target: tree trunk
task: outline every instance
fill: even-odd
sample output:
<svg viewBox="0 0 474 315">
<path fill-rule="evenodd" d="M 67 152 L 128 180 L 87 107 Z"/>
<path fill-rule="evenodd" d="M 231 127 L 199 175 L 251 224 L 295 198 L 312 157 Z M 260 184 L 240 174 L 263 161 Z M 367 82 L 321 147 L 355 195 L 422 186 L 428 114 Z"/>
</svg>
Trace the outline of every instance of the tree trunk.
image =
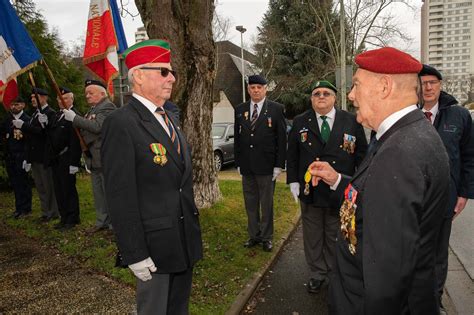
<svg viewBox="0 0 474 315">
<path fill-rule="evenodd" d="M 172 100 L 178 105 L 182 112 L 181 116 L 183 129 L 192 150 L 194 190 L 196 203 L 199 208 L 209 207 L 221 198 L 216 171 L 214 165 L 211 132 L 213 103 L 212 98 L 212 88 L 215 75 L 215 45 L 212 35 L 212 19 L 214 11 L 214 0 L 135 0 L 148 34 L 150 38 L 165 39 L 171 43 L 171 56 L 173 69 L 178 72 L 178 79 L 175 85 Z"/>
</svg>

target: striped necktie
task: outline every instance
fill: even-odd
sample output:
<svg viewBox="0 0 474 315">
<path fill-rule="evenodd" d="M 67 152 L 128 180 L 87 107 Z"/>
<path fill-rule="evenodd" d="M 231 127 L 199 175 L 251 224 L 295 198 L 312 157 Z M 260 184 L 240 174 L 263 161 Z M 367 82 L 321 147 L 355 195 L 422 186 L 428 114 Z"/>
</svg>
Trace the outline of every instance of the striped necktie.
<svg viewBox="0 0 474 315">
<path fill-rule="evenodd" d="M 254 104 L 254 109 L 252 113 L 251 120 L 251 129 L 253 130 L 255 127 L 256 121 L 257 123 L 258 113 L 258 104 Z"/>
<path fill-rule="evenodd" d="M 162 116 L 169 131 L 169 135 L 174 146 L 179 155 L 180 153 L 180 147 L 179 138 L 178 138 L 174 128 L 166 113 L 162 107 L 157 107 L 156 112 Z"/>
</svg>

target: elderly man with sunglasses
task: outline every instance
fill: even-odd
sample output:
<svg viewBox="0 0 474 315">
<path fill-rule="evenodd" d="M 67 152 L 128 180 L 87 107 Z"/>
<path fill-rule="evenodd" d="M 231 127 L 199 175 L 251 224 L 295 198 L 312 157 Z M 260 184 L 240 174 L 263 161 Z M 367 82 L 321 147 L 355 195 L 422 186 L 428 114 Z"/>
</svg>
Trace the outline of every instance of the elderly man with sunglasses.
<svg viewBox="0 0 474 315">
<path fill-rule="evenodd" d="M 171 70 L 169 42 L 152 39 L 133 45 L 124 53 L 133 94 L 128 104 L 111 114 L 104 123 L 104 139 L 102 145 L 102 157 L 104 164 L 106 195 L 115 234 L 123 265 L 128 266 L 137 278 L 137 306 L 138 314 L 187 314 L 191 289 L 193 265 L 202 258 L 202 244 L 198 210 L 194 202 L 191 158 L 189 146 L 172 113 L 165 108 L 165 103 L 170 97 L 177 75 Z"/>
<path fill-rule="evenodd" d="M 90 232 L 96 232 L 106 229 L 111 228 L 110 219 L 108 215 L 108 209 L 105 198 L 104 177 L 102 169 L 103 165 L 100 156 L 100 150 L 102 139 L 102 126 L 105 119 L 108 115 L 116 109 L 116 107 L 107 96 L 107 92 L 104 84 L 100 81 L 87 79 L 85 82 L 85 92 L 86 100 L 91 109 L 82 117 L 76 114 L 73 110 L 67 109 L 63 109 L 64 117 L 67 121 L 72 121 L 73 127 L 79 128 L 84 141 L 88 148 L 88 153 L 84 155 L 86 166 L 91 173 L 93 191 L 96 214 L 96 220 L 95 227 L 90 230 Z"/>
<path fill-rule="evenodd" d="M 337 89 L 329 81 L 317 81 L 313 86 L 311 97 L 312 108 L 303 113 L 295 118 L 288 139 L 287 166 L 287 182 L 296 201 L 300 200 L 302 217 L 304 249 L 306 260 L 310 270 L 310 278 L 307 284 L 307 292 L 312 293 L 318 293 L 323 285 L 328 284 L 328 275 L 333 265 L 336 238 L 339 220 L 338 199 L 333 197 L 333 192 L 326 183 L 313 188 L 310 182 L 311 177 L 308 171 L 308 166 L 315 161 L 326 161 L 341 173 L 351 176 L 364 158 L 367 148 L 367 143 L 363 128 L 356 120 L 355 115 L 335 108 Z"/>
</svg>

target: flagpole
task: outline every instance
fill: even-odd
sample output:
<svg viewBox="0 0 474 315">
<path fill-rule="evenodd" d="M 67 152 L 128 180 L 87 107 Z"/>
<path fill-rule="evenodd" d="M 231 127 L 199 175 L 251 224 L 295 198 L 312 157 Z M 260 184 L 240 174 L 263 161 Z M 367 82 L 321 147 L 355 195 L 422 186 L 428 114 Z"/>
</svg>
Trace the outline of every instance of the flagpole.
<svg viewBox="0 0 474 315">
<path fill-rule="evenodd" d="M 57 83 L 54 77 L 52 72 L 47 64 L 43 58 L 40 62 L 44 67 L 45 68 L 47 73 L 60 100 L 63 107 L 69 110 L 70 109 L 66 107 L 64 99 Z M 78 129 L 79 128 L 73 127 L 74 130 L 79 140 L 82 151 L 86 156 L 90 156 L 90 152 L 83 138 Z"/>
<path fill-rule="evenodd" d="M 33 87 L 33 89 L 37 106 L 37 110 L 41 113 L 42 113 L 41 105 L 40 103 L 39 96 L 36 89 L 37 88 L 36 85 L 34 78 L 31 71 L 28 71 L 29 77 L 30 82 Z M 43 124 L 41 122 L 41 126 L 44 128 Z"/>
<path fill-rule="evenodd" d="M 120 107 L 123 107 L 124 103 L 123 96 L 123 85 L 122 68 L 122 58 L 121 56 L 118 58 L 119 62 L 118 64 L 119 68 L 119 91 Z"/>
</svg>

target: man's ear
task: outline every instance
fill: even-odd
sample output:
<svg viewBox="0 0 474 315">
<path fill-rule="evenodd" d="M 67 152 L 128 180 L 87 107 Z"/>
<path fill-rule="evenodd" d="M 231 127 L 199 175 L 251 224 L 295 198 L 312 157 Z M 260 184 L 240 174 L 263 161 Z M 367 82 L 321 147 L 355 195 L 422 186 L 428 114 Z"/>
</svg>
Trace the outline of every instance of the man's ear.
<svg viewBox="0 0 474 315">
<path fill-rule="evenodd" d="M 384 99 L 391 95 L 393 88 L 393 82 L 394 84 L 392 77 L 388 75 L 382 75 L 380 78 L 379 85 L 380 83 L 380 87 L 379 91 L 381 94 L 382 99 Z"/>
</svg>

